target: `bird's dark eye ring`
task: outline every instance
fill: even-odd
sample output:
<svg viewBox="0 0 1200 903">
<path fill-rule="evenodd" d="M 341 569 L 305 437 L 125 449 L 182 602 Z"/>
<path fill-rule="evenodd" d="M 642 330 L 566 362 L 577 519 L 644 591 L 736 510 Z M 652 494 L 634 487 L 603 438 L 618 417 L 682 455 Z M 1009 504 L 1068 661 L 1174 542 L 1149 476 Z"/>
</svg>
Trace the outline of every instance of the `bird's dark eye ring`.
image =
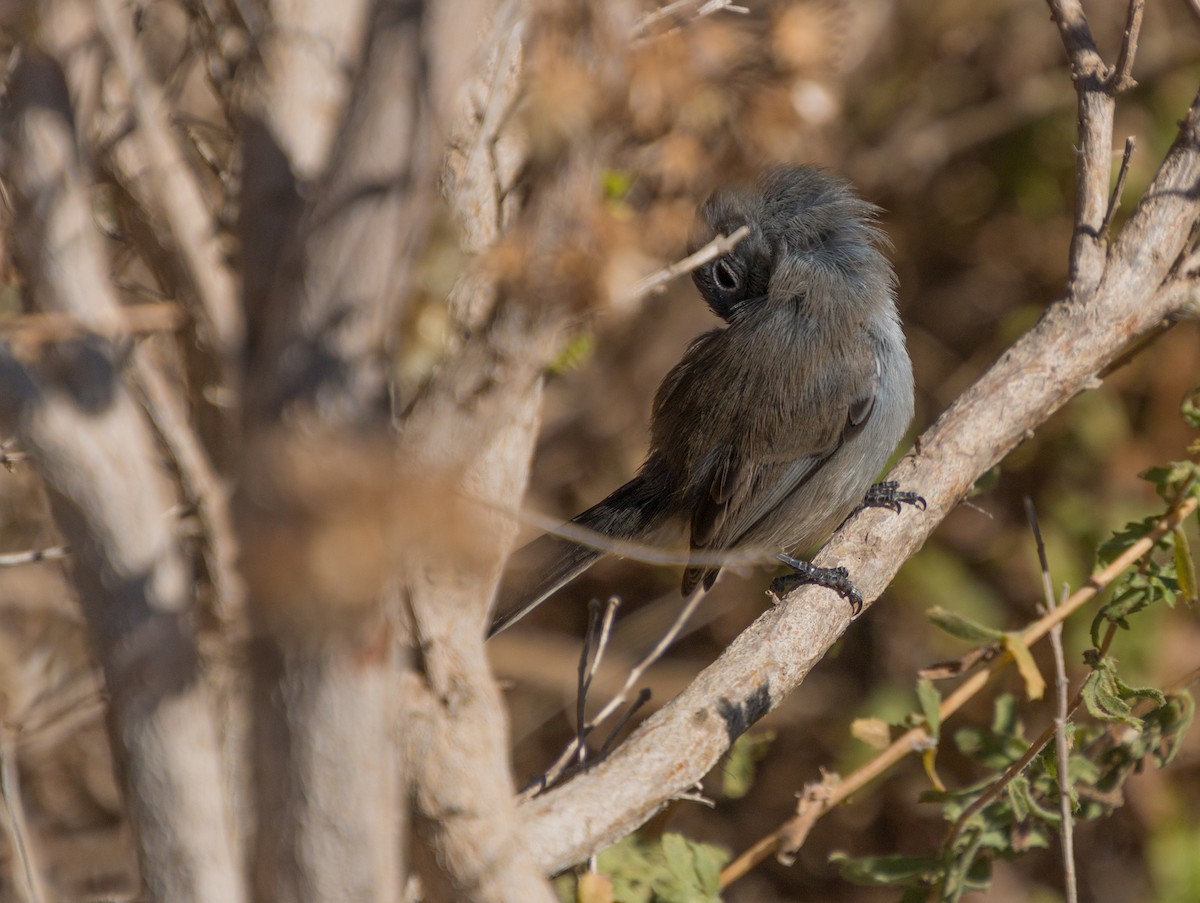
<svg viewBox="0 0 1200 903">
<path fill-rule="evenodd" d="M 736 290 L 739 286 L 739 280 L 737 274 L 731 266 L 725 260 L 718 260 L 714 266 L 714 280 L 718 288 L 727 292 Z"/>
</svg>

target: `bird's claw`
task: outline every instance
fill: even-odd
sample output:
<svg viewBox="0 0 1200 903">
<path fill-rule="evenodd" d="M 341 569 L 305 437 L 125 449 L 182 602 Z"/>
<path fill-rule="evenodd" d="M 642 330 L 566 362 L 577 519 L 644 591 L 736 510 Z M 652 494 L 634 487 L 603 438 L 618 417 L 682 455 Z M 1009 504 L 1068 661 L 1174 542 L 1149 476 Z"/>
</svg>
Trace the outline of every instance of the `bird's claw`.
<svg viewBox="0 0 1200 903">
<path fill-rule="evenodd" d="M 850 604 L 852 617 L 857 617 L 863 607 L 863 598 L 850 579 L 849 573 L 845 567 L 824 568 L 818 567 L 809 562 L 796 559 L 781 553 L 777 558 L 794 571 L 790 574 L 784 574 L 774 580 L 769 588 L 771 593 L 778 601 L 790 591 L 802 585 L 816 585 L 835 591 Z"/>
<path fill-rule="evenodd" d="M 885 481 L 870 486 L 858 510 L 874 507 L 886 508 L 897 514 L 901 513 L 903 504 L 909 504 L 921 511 L 926 510 L 926 500 L 916 492 L 899 489 L 899 484 L 895 481 Z"/>
</svg>

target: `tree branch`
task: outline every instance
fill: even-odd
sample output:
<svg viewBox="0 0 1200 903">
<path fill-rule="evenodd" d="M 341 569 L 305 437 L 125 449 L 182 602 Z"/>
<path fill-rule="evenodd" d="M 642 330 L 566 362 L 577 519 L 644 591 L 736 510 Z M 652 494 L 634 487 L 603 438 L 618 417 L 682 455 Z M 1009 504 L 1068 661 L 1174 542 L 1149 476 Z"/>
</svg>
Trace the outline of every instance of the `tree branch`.
<svg viewBox="0 0 1200 903">
<path fill-rule="evenodd" d="M 1109 184 L 1113 122 L 1115 104 L 1107 89 L 1109 72 L 1097 50 L 1079 0 L 1049 0 L 1053 18 L 1058 26 L 1070 60 L 1072 80 L 1076 86 L 1079 136 L 1077 149 L 1075 226 L 1070 251 L 1069 290 L 1074 297 L 1086 296 L 1097 285 L 1103 272 L 1105 251 L 1101 230 Z"/>
<path fill-rule="evenodd" d="M 159 466 L 159 453 L 147 423 L 118 378 L 113 344 L 94 337 L 67 345 L 45 361 L 42 375 L 30 371 L 0 345 L 0 417 L 17 433 L 46 484 L 56 522 L 73 549 L 72 572 L 110 695 L 114 748 L 122 759 L 148 899 L 177 901 L 243 898 L 212 700 L 200 677 L 196 641 L 188 614 L 192 602 L 190 569 L 169 514 L 176 500 Z M 99 236 L 92 223 L 88 182 L 78 158 L 66 85 L 60 68 L 50 59 L 26 47 L 12 81 L 11 104 L 5 115 L 6 177 L 20 229 L 19 258 L 31 295 L 43 311 L 64 311 L 97 323 L 119 324 L 118 305 L 108 278 Z"/>
</svg>

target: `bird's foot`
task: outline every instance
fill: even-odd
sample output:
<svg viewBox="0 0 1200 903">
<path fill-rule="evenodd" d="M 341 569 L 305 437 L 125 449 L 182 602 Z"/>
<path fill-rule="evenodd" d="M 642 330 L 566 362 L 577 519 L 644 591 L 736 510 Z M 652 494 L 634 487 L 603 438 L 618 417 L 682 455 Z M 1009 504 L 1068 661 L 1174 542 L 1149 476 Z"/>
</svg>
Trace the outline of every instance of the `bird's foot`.
<svg viewBox="0 0 1200 903">
<path fill-rule="evenodd" d="M 816 585 L 833 590 L 849 602 L 854 617 L 862 611 L 863 603 L 861 595 L 849 578 L 849 574 L 845 567 L 827 568 L 818 567 L 810 562 L 796 559 L 784 554 L 778 554 L 777 559 L 792 569 L 794 573 L 782 575 L 774 580 L 770 587 L 770 591 L 778 600 L 797 587 L 803 585 Z"/>
<path fill-rule="evenodd" d="M 926 500 L 914 491 L 900 490 L 897 481 L 886 481 L 871 485 L 857 511 L 873 507 L 886 508 L 896 513 L 900 513 L 904 504 L 909 504 L 923 512 L 926 508 Z"/>
</svg>

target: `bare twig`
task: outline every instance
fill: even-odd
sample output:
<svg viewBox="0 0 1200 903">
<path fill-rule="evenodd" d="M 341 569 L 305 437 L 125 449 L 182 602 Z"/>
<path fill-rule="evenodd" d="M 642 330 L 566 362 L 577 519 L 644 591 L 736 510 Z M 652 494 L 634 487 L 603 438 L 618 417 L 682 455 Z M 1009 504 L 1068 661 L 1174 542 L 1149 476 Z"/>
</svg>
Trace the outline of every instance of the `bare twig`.
<svg viewBox="0 0 1200 903">
<path fill-rule="evenodd" d="M 1055 607 L 1050 571 L 1044 542 L 1033 501 L 1027 495 L 1024 499 L 1024 505 L 1028 521 L 1035 540 L 1036 552 L 1038 557 L 1043 586 L 1044 606 L 1043 612 L 1051 612 Z"/>
<path fill-rule="evenodd" d="M 576 736 L 556 762 L 547 770 L 545 778 L 523 795 L 529 799 L 561 781 L 565 767 L 575 758 L 584 738 L 622 707 L 626 703 L 630 690 L 641 680 L 645 673 L 666 651 L 672 644 L 705 596 L 702 591 L 692 595 L 654 647 L 630 671 L 621 687 L 586 725 L 579 728 Z M 635 709 L 641 707 L 647 700 L 639 698 L 616 730 L 622 726 Z"/>
<path fill-rule="evenodd" d="M 40 903 L 48 899 L 41 871 L 37 864 L 19 785 L 15 748 L 8 725 L 0 725 L 0 795 L 2 795 L 6 812 L 10 839 L 21 863 L 25 886 L 20 896 L 27 903 Z"/>
<path fill-rule="evenodd" d="M 13 439 L 0 444 L 0 466 L 2 466 L 10 473 L 15 471 L 14 465 L 27 460 L 27 453 L 20 451 L 9 451 L 10 448 L 13 444 Z"/>
<path fill-rule="evenodd" d="M 674 641 L 705 596 L 704 592 L 697 592 L 691 597 L 680 611 L 675 620 L 653 648 L 630 672 L 621 689 L 590 721 L 593 726 L 603 722 L 625 702 L 629 692 L 635 684 L 641 680 L 648 668 L 664 654 Z"/>
<path fill-rule="evenodd" d="M 588 628 L 581 651 L 578 672 L 577 703 L 576 717 L 577 725 L 576 743 L 578 764 L 582 765 L 586 759 L 586 749 L 585 742 L 588 730 L 586 715 L 587 695 L 607 648 L 619 599 L 614 596 L 609 599 L 601 613 L 599 600 L 594 600 L 590 606 Z"/>
<path fill-rule="evenodd" d="M 1110 197 L 1101 228 L 1101 235 L 1107 235 L 1113 218 L 1119 206 L 1128 174 L 1131 157 L 1135 147 L 1135 138 L 1131 136 L 1126 139 L 1121 163 L 1118 173 L 1117 179 Z"/>
<path fill-rule="evenodd" d="M 622 303 L 632 303 L 652 294 L 662 291 L 666 284 L 679 276 L 690 272 L 710 261 L 727 254 L 735 248 L 750 232 L 749 226 L 743 225 L 728 236 L 720 235 L 689 256 L 638 281 L 624 296 Z"/>
<path fill-rule="evenodd" d="M 659 23 L 669 18 L 680 17 L 690 10 L 695 9 L 690 21 L 697 20 L 721 11 L 726 11 L 745 15 L 749 13 L 749 8 L 734 4 L 732 0 L 674 0 L 661 7 L 648 13 L 638 20 L 633 31 L 633 38 L 635 42 L 645 39 L 649 30 Z M 678 26 L 660 33 L 670 34 L 678 30 Z"/>
<path fill-rule="evenodd" d="M 10 553 L 0 553 L 0 567 L 18 566 L 42 561 L 59 560 L 67 557 L 70 551 L 67 546 L 55 546 L 46 548 Z"/>
<path fill-rule="evenodd" d="M 1062 638 L 1062 622 L 1051 627 L 1049 638 L 1055 664 L 1056 714 L 1053 725 L 1056 742 L 1061 821 L 1062 854 L 1064 863 L 1064 880 L 1067 903 L 1076 903 L 1078 898 L 1073 845 L 1073 818 L 1071 810 L 1071 786 L 1067 729 L 1069 715 L 1079 703 L 1068 706 L 1068 682 Z M 1035 538 L 1043 585 L 1045 613 L 1053 612 L 1059 605 L 1054 596 L 1045 548 L 1032 499 L 1025 497 L 1025 509 Z M 1116 626 L 1111 624 L 1102 646 L 1102 652 L 1108 648 Z M 1069 585 L 1063 584 L 1061 604 L 1065 604 L 1069 596 Z"/>
<path fill-rule="evenodd" d="M 212 589 L 211 614 L 227 633 L 226 639 L 233 642 L 245 634 L 245 587 L 238 568 L 238 548 L 229 501 L 229 489 L 217 472 L 189 418 L 185 402 L 169 385 L 167 379 L 142 347 L 134 352 L 131 376 L 158 435 L 171 455 L 185 499 L 195 510 L 201 531 L 206 574 Z"/>
<path fill-rule="evenodd" d="M 1056 734 L 1056 755 L 1058 772 L 1061 824 L 1060 828 L 1064 874 L 1065 896 L 1067 903 L 1077 903 L 1078 893 L 1073 837 L 1074 822 L 1071 807 L 1071 783 L 1069 763 L 1069 742 L 1067 727 L 1070 712 L 1068 705 L 1068 683 L 1062 639 L 1062 625 L 1058 624 L 1052 629 L 1049 637 L 1055 662 L 1055 677 L 1057 713 L 1054 722 Z M 1068 593 L 1068 587 L 1064 584 L 1062 596 L 1065 603 Z"/>
<path fill-rule="evenodd" d="M 1071 810 L 1071 786 L 1067 729 L 1068 719 L 1075 706 L 1068 706 L 1069 683 L 1067 678 L 1062 637 L 1062 622 L 1050 629 L 1049 638 L 1055 664 L 1056 714 L 1053 724 L 1056 741 L 1061 818 L 1060 832 L 1062 840 L 1062 854 L 1064 862 L 1064 883 L 1068 903 L 1077 903 L 1077 888 L 1073 842 L 1073 818 Z M 1043 585 L 1044 609 L 1048 614 L 1058 607 L 1053 591 L 1050 571 L 1043 540 L 1032 499 L 1025 497 L 1025 505 L 1028 519 L 1035 537 Z M 1114 631 L 1111 624 L 1102 647 L 1105 651 L 1111 642 Z M 1069 586 L 1064 584 L 1062 591 L 1062 605 L 1069 598 Z"/>
<path fill-rule="evenodd" d="M 119 320 L 113 329 L 98 332 L 95 325 L 71 313 L 61 312 L 41 312 L 0 319 L 0 335 L 19 343 L 40 344 L 76 338 L 88 333 L 98 334 L 111 339 L 160 332 L 174 332 L 186 326 L 189 318 L 184 308 L 174 302 L 162 302 L 122 306 L 119 312 Z"/>
<path fill-rule="evenodd" d="M 100 719 L 106 708 L 106 698 L 102 676 L 97 668 L 85 667 L 74 673 L 48 693 L 41 695 L 31 702 L 24 713 L 15 738 L 21 753 L 28 756 L 40 756 L 61 745 L 67 738 L 77 734 L 83 727 Z"/>
<path fill-rule="evenodd" d="M 651 692 L 649 688 L 642 688 L 633 701 L 611 729 L 601 746 L 599 752 L 599 758 L 603 758 L 608 754 L 617 738 L 625 727 L 651 698 Z"/>
<path fill-rule="evenodd" d="M 1137 83 L 1131 75 L 1138 42 L 1144 10 L 1144 0 L 1130 0 L 1122 42 L 1117 61 L 1110 79 L 1110 90 L 1114 93 L 1119 93 L 1136 87 Z"/>
</svg>

